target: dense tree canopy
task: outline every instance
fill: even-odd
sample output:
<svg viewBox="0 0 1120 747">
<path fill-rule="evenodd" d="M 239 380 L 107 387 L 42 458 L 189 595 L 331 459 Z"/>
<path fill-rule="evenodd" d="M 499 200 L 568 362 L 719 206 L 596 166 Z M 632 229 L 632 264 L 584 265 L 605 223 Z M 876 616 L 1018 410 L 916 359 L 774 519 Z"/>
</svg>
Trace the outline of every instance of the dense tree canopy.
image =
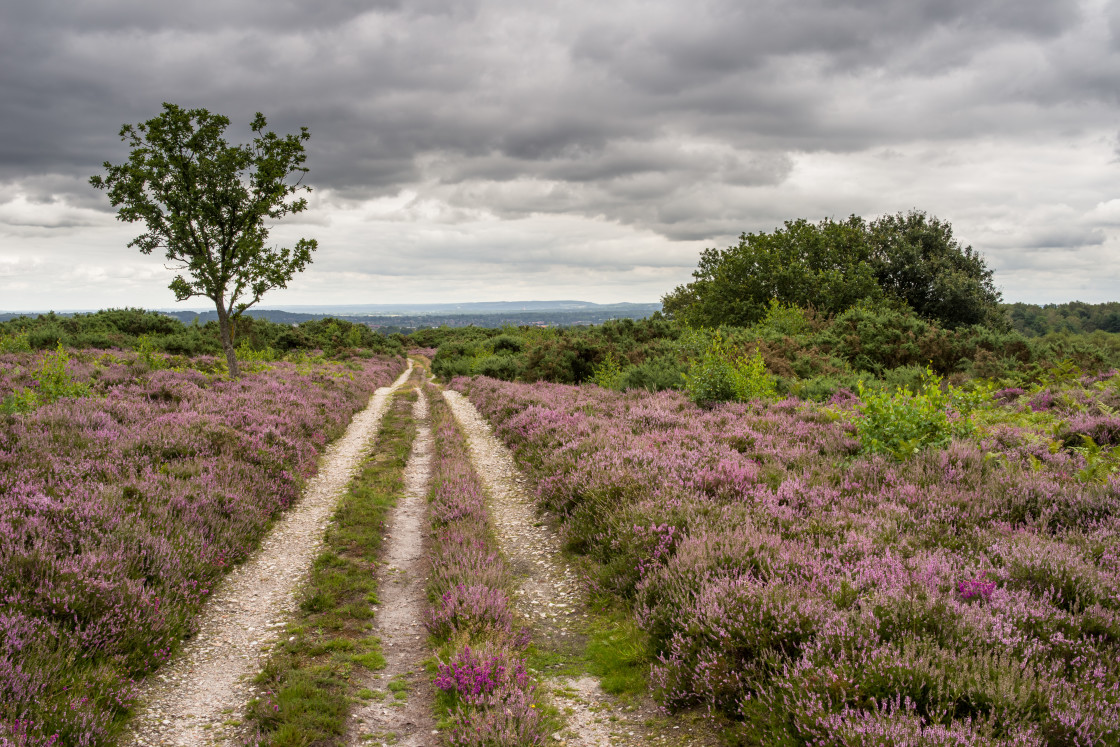
<svg viewBox="0 0 1120 747">
<path fill-rule="evenodd" d="M 992 274 L 979 253 L 955 240 L 949 223 L 916 211 L 905 214 L 890 215 L 868 222 L 854 215 L 843 221 L 826 219 L 814 224 L 804 220 L 789 221 L 771 233 L 742 234 L 738 244 L 723 250 L 708 249 L 703 252 L 692 283 L 680 286 L 662 299 L 666 313 L 694 325 L 751 325 L 763 318 L 772 300 L 834 314 L 861 302 L 889 300 L 905 303 L 921 316 L 952 328 L 970 324 L 1005 324 L 999 308 L 1000 296 L 992 284 Z"/>
</svg>

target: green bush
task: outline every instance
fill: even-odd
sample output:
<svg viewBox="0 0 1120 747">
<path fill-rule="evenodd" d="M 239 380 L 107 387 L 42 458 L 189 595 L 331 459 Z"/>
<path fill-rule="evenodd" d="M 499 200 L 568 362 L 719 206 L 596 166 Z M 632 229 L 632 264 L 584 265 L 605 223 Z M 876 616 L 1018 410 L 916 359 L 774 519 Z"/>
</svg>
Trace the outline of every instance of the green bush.
<svg viewBox="0 0 1120 747">
<path fill-rule="evenodd" d="M 890 390 L 905 390 L 912 393 L 921 392 L 926 383 L 927 367 L 912 364 L 884 370 L 880 377 L 884 387 Z"/>
<path fill-rule="evenodd" d="M 951 440 L 952 429 L 948 413 L 949 395 L 941 389 L 941 378 L 927 369 L 921 388 L 916 394 L 899 387 L 893 392 L 886 389 L 870 390 L 860 381 L 859 392 L 862 403 L 856 426 L 861 447 L 865 452 L 884 454 L 900 460 L 908 458 L 924 448 L 945 448 Z"/>
<path fill-rule="evenodd" d="M 0 334 L 0 353 L 12 353 L 31 352 L 32 348 L 27 333 L 13 333 L 11 334 Z"/>
<path fill-rule="evenodd" d="M 449 342 L 440 346 L 432 360 L 432 372 L 446 381 L 457 376 L 471 376 L 474 360 L 475 346 L 464 342 Z"/>
<path fill-rule="evenodd" d="M 76 398 L 88 396 L 90 392 L 89 385 L 72 380 L 67 369 L 69 357 L 65 350 L 59 345 L 56 352 L 46 355 L 35 375 L 35 387 L 25 388 L 11 395 L 0 404 L 0 411 L 8 413 L 27 412 L 64 398 Z"/>
<path fill-rule="evenodd" d="M 712 334 L 705 350 L 690 363 L 688 370 L 683 376 L 685 388 L 696 403 L 712 403 L 730 401 L 745 401 L 774 398 L 776 394 L 775 379 L 768 374 L 760 351 L 756 348 L 752 356 L 741 355 L 734 358 L 726 349 L 722 333 L 718 331 Z"/>
<path fill-rule="evenodd" d="M 594 369 L 591 381 L 602 388 L 618 390 L 622 388 L 623 382 L 623 370 L 620 362 L 613 352 L 608 352 L 604 358 Z"/>
<path fill-rule="evenodd" d="M 732 375 L 732 368 L 723 349 L 721 341 L 717 334 L 710 346 L 697 358 L 690 362 L 687 373 L 683 374 L 684 386 L 691 399 L 699 404 L 725 402 L 735 398 L 735 391 Z"/>
<path fill-rule="evenodd" d="M 731 376 L 733 392 L 736 400 L 741 401 L 750 401 L 758 399 L 772 399 L 776 397 L 775 379 L 768 374 L 760 351 L 757 348 L 752 356 L 740 356 L 731 363 Z"/>
<path fill-rule="evenodd" d="M 64 336 L 64 332 L 59 326 L 51 324 L 38 327 L 32 330 L 28 334 L 28 340 L 32 349 L 37 350 L 44 350 L 56 348 L 61 344 Z"/>
<path fill-rule="evenodd" d="M 554 337 L 547 337 L 536 340 L 526 348 L 524 355 L 524 365 L 522 375 L 528 380 L 543 380 L 569 384 L 579 384 L 593 376 L 595 362 L 599 355 L 601 341 L 593 341 L 582 335 L 568 333 Z"/>
<path fill-rule="evenodd" d="M 680 388 L 684 371 L 683 365 L 673 358 L 663 356 L 656 358 L 650 359 L 638 365 L 631 366 L 625 370 L 621 377 L 620 388 L 625 389 L 644 389 L 648 391 L 660 391 Z"/>
<path fill-rule="evenodd" d="M 50 313 L 33 318 L 24 316 L 0 324 L 0 340 L 17 339 L 26 341 L 27 348 L 35 350 L 53 349 L 60 344 L 70 348 L 134 348 L 147 343 L 154 350 L 175 355 L 200 355 L 221 353 L 217 322 L 185 325 L 177 319 L 160 313 L 135 309 L 110 309 L 89 314 L 66 316 Z M 363 324 L 329 318 L 304 322 L 297 326 L 277 323 L 243 314 L 234 324 L 234 343 L 242 350 L 274 355 L 266 351 L 323 350 L 329 354 L 349 355 L 359 350 L 375 353 L 394 355 L 403 355 L 402 339 L 380 335 Z"/>
<path fill-rule="evenodd" d="M 490 339 L 490 347 L 494 353 L 508 352 L 511 353 L 518 353 L 522 351 L 524 344 L 522 340 L 510 334 L 503 334 Z"/>
<path fill-rule="evenodd" d="M 761 332 L 770 332 L 788 336 L 796 336 L 805 334 L 811 330 L 811 326 L 804 309 L 792 305 L 782 304 L 775 298 L 770 301 L 769 307 L 763 319 L 755 327 Z"/>
<path fill-rule="evenodd" d="M 479 358 L 473 368 L 472 373 L 493 378 L 509 381 L 513 381 L 517 376 L 519 368 L 517 359 L 509 355 L 492 355 Z"/>
</svg>

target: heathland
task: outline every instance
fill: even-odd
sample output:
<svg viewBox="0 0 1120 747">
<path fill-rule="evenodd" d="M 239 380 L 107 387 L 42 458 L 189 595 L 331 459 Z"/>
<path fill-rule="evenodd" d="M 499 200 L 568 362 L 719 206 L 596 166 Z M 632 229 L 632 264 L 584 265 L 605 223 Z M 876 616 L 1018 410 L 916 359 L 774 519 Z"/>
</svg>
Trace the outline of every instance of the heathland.
<svg viewBox="0 0 1120 747">
<path fill-rule="evenodd" d="M 1104 306 L 1079 315 L 982 306 L 982 323 L 926 315 L 888 296 L 829 311 L 771 299 L 749 321 L 704 326 L 661 315 L 582 328 L 441 328 L 384 337 L 359 324 L 327 318 L 290 326 L 243 318 L 235 331 L 245 374 L 232 380 L 218 357 L 214 329 L 135 310 L 17 320 L 0 325 L 0 697 L 0 744 L 110 744 L 133 710 L 137 684 L 173 656 L 226 571 L 249 556 L 272 524 L 296 500 L 320 453 L 371 395 L 404 369 L 406 351 L 473 403 L 512 452 L 530 494 L 580 574 L 592 624 L 581 660 L 590 672 L 624 671 L 609 687 L 634 698 L 650 689 L 669 713 L 705 713 L 727 744 L 1107 745 L 1120 743 L 1120 346 Z M 515 603 L 518 573 L 493 526 L 500 518 L 448 409 L 423 385 L 394 408 L 384 449 L 365 469 L 382 514 L 391 505 L 411 436 L 410 398 L 428 397 L 434 446 L 427 509 L 427 627 L 440 738 L 458 744 L 536 744 L 563 733 L 542 687 L 541 666 L 573 668 L 573 648 L 542 653 L 532 616 Z M 382 518 L 359 529 L 345 523 L 364 512 L 345 501 L 286 647 L 264 670 L 270 695 L 246 706 L 258 742 L 279 744 L 312 742 L 341 745 L 350 677 L 358 666 L 384 666 L 368 622 Z M 335 712 L 326 722 L 310 711 L 316 686 Z"/>
</svg>

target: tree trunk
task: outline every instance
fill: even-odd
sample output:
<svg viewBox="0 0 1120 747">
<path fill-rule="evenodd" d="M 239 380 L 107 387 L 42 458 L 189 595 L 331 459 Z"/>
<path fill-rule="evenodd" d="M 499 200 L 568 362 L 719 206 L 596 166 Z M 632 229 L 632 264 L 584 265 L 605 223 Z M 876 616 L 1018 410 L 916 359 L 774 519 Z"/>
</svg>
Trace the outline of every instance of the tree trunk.
<svg viewBox="0 0 1120 747">
<path fill-rule="evenodd" d="M 230 378 L 239 378 L 240 372 L 233 344 L 231 322 L 229 315 L 224 306 L 224 298 L 215 299 L 216 305 L 222 346 L 226 356 Z"/>
</svg>

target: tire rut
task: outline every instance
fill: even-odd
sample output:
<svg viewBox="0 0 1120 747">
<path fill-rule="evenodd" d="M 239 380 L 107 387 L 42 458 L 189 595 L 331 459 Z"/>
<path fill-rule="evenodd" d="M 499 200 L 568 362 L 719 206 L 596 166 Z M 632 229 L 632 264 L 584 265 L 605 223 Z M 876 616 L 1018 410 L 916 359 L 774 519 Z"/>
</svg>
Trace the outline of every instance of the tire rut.
<svg viewBox="0 0 1120 747">
<path fill-rule="evenodd" d="M 487 421 L 463 395 L 452 390 L 444 390 L 443 395 L 467 438 L 474 465 L 489 494 L 491 518 L 501 547 L 520 583 L 514 595 L 514 603 L 520 615 L 533 624 L 535 640 L 566 653 L 579 652 L 580 623 L 586 618 L 582 589 L 574 570 L 563 560 L 559 536 L 538 518 L 534 503 L 526 488 L 528 481 L 519 471 L 511 453 L 493 434 Z M 584 747 L 607 747 L 611 745 L 644 745 L 652 740 L 642 723 L 647 709 L 629 710 L 619 705 L 614 698 L 603 691 L 595 677 L 549 678 L 542 675 L 541 684 L 566 718 L 568 726 L 553 737 L 556 744 Z"/>
<path fill-rule="evenodd" d="M 301 499 L 279 518 L 255 554 L 223 579 L 198 617 L 198 632 L 172 661 L 148 678 L 141 689 L 141 709 L 121 743 L 149 746 L 189 746 L 227 744 L 235 735 L 236 722 L 253 692 L 252 680 L 296 607 L 297 592 L 322 544 L 323 533 L 337 504 L 369 450 L 391 396 L 412 375 L 413 362 L 391 386 L 377 389 L 366 408 L 354 417 L 345 433 L 325 450 L 318 473 L 308 482 Z"/>
<path fill-rule="evenodd" d="M 426 499 L 430 482 L 433 444 L 425 392 L 421 390 L 413 408 L 416 434 L 404 475 L 404 494 L 392 512 L 387 533 L 388 540 L 379 572 L 377 613 L 373 632 L 381 639 L 386 666 L 379 672 L 364 677 L 362 684 L 380 695 L 380 699 L 371 699 L 355 708 L 349 718 L 347 743 L 351 745 L 390 744 L 400 747 L 421 747 L 438 743 L 432 711 L 432 686 L 422 664 L 430 654 L 422 616 L 428 604 L 423 583 L 426 569 L 425 551 Z M 389 683 L 404 681 L 406 698 L 399 699 L 388 688 Z"/>
</svg>

